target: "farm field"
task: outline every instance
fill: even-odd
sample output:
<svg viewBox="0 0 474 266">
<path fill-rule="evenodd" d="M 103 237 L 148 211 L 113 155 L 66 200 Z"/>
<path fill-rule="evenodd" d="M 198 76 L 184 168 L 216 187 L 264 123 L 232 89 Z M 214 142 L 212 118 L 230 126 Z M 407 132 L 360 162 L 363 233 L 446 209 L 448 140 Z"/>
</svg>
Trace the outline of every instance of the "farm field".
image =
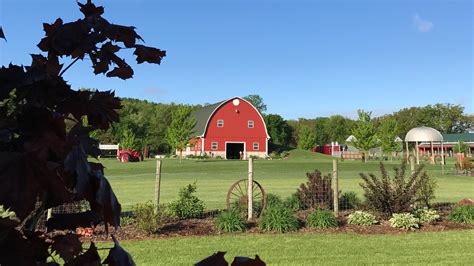
<svg viewBox="0 0 474 266">
<path fill-rule="evenodd" d="M 205 202 L 207 209 L 225 208 L 225 199 L 227 191 L 234 182 L 247 176 L 247 161 L 205 160 L 183 160 L 181 165 L 177 159 L 163 159 L 161 191 L 161 203 L 167 203 L 177 198 L 178 189 L 190 183 L 197 182 L 197 196 Z M 324 155 L 298 150 L 292 150 L 290 158 L 283 160 L 256 160 L 254 164 L 254 178 L 263 186 L 267 193 L 273 193 L 285 197 L 291 195 L 301 183 L 306 181 L 305 173 L 317 169 L 326 174 L 332 172 L 332 157 Z M 114 159 L 100 159 L 106 168 L 105 172 L 124 210 L 130 210 L 133 205 L 137 203 L 153 200 L 154 196 L 156 160 L 151 159 L 137 163 L 121 163 Z M 458 176 L 448 174 L 442 175 L 440 166 L 427 165 L 426 170 L 435 177 L 438 183 L 435 202 L 456 202 L 463 198 L 474 198 L 474 177 Z M 339 163 L 339 187 L 341 191 L 354 191 L 361 194 L 359 172 L 379 174 L 379 161 L 363 162 L 346 160 Z M 400 163 L 399 161 L 384 161 L 388 171 Z M 454 166 L 454 161 L 448 161 L 446 168 L 446 173 L 452 173 Z"/>
<path fill-rule="evenodd" d="M 269 265 L 325 265 L 332 264 L 336 265 L 347 264 L 394 264 L 398 265 L 415 264 L 423 265 L 438 264 L 467 265 L 474 261 L 474 253 L 472 249 L 474 242 L 474 230 L 421 233 L 404 233 L 397 235 L 364 235 L 342 234 L 278 234 L 228 235 L 204 237 L 180 237 L 176 238 L 136 241 L 124 241 L 120 244 L 132 255 L 137 265 L 190 265 L 218 251 L 227 251 L 226 260 L 231 263 L 233 257 L 238 256 L 254 257 L 256 253 Z M 100 243 L 99 246 L 107 246 L 111 244 Z"/>
</svg>

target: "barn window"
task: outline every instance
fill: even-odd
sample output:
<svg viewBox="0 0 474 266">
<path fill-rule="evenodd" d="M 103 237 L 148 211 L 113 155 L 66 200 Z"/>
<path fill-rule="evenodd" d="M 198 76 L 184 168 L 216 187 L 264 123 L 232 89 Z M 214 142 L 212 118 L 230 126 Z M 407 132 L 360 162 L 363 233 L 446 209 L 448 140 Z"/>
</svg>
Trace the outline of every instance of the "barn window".
<svg viewBox="0 0 474 266">
<path fill-rule="evenodd" d="M 254 142 L 253 145 L 253 150 L 259 150 L 259 143 L 258 142 Z"/>
<path fill-rule="evenodd" d="M 218 148 L 218 142 L 211 142 L 211 149 L 213 150 L 217 150 Z"/>
<path fill-rule="evenodd" d="M 254 128 L 254 121 L 253 120 L 249 120 L 248 123 L 248 128 Z"/>
<path fill-rule="evenodd" d="M 218 119 L 217 122 L 217 127 L 224 127 L 224 120 L 222 119 Z"/>
</svg>

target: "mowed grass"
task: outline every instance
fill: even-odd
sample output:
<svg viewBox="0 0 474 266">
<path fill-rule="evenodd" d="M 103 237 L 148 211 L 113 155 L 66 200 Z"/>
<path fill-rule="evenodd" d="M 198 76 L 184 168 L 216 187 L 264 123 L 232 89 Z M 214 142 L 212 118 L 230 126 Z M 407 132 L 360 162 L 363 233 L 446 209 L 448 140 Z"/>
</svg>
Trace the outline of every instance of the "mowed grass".
<svg viewBox="0 0 474 266">
<path fill-rule="evenodd" d="M 226 194 L 230 186 L 236 181 L 247 177 L 247 161 L 204 160 L 183 160 L 181 165 L 177 159 L 164 159 L 162 163 L 161 203 L 167 203 L 177 198 L 178 189 L 190 183 L 197 182 L 197 196 L 205 202 L 207 209 L 217 209 L 225 207 Z M 293 150 L 289 159 L 283 160 L 255 160 L 254 165 L 254 178 L 263 186 L 267 193 L 272 193 L 285 197 L 294 193 L 301 183 L 306 181 L 306 172 L 313 171 L 317 169 L 328 175 L 332 170 L 332 157 L 299 150 Z M 154 199 L 156 160 L 149 159 L 143 162 L 133 163 L 121 163 L 113 159 L 100 159 L 106 168 L 105 172 L 124 210 L 128 210 L 136 203 L 148 201 Z M 474 198 L 474 177 L 448 175 L 442 175 L 440 166 L 427 165 L 426 170 L 437 179 L 436 202 L 456 202 L 463 198 Z M 355 191 L 361 195 L 362 191 L 359 185 L 361 181 L 359 172 L 379 174 L 379 162 L 375 161 L 365 162 L 345 160 L 344 162 L 339 162 L 339 189 L 343 191 Z M 401 162 L 398 161 L 384 161 L 385 166 L 390 170 Z M 450 161 L 446 167 L 446 172 L 449 173 L 454 166 L 454 162 Z"/>
<path fill-rule="evenodd" d="M 471 248 L 474 244 L 474 230 L 460 231 L 420 233 L 411 233 L 396 235 L 364 235 L 342 234 L 290 234 L 230 235 L 202 237 L 184 237 L 164 239 L 137 241 L 124 241 L 120 243 L 127 251 L 131 253 L 137 265 L 191 265 L 212 254 L 217 251 L 227 251 L 226 260 L 230 263 L 234 256 L 243 256 L 254 257 L 256 253 L 269 265 L 329 265 L 392 264 L 401 265 L 410 264 L 429 265 L 434 264 L 471 265 L 474 260 L 474 252 Z M 111 246 L 111 243 L 100 243 L 99 247 Z"/>
</svg>

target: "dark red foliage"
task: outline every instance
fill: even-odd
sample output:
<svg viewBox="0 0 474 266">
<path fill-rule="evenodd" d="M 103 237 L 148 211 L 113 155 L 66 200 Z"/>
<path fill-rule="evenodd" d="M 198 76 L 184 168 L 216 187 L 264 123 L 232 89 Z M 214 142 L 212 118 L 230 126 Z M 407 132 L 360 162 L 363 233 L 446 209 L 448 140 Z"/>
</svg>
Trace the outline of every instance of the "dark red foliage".
<svg viewBox="0 0 474 266">
<path fill-rule="evenodd" d="M 135 265 L 135 264 L 132 258 L 120 245 L 116 238 L 112 235 L 112 238 L 114 242 L 114 247 L 109 251 L 109 255 L 108 256 L 104 261 L 103 263 L 109 265 L 114 266 L 131 265 Z"/>
<path fill-rule="evenodd" d="M 226 261 L 224 257 L 226 253 L 227 252 L 223 252 L 219 251 L 212 255 L 196 263 L 195 266 L 228 266 L 228 262 Z"/>
<path fill-rule="evenodd" d="M 102 265 L 101 262 L 97 249 L 94 243 L 92 242 L 88 250 L 82 254 L 76 257 L 75 259 L 65 263 L 65 266 L 98 266 Z"/>
<path fill-rule="evenodd" d="M 54 251 L 55 251 L 63 258 L 65 262 L 67 262 L 71 260 L 82 252 L 82 244 L 80 240 L 79 241 L 79 236 L 75 234 L 70 233 L 65 235 L 60 235 L 53 237 L 53 243 L 51 247 Z"/>
<path fill-rule="evenodd" d="M 1 39 L 5 39 L 6 41 L 6 38 L 3 31 L 2 27 L 0 27 L 0 37 Z"/>
<path fill-rule="evenodd" d="M 232 263 L 231 262 L 231 266 L 263 266 L 267 265 L 262 261 L 258 255 L 257 256 L 256 254 L 255 259 L 253 259 L 246 257 L 235 257 Z"/>
<path fill-rule="evenodd" d="M 19 220 L 0 219 L 0 251 L 8 251 L 8 257 L 2 257 L 0 264 L 9 264 L 7 258 L 18 258 L 16 265 L 46 263 L 50 246 L 72 265 L 97 264 L 101 261 L 93 244 L 87 252 L 81 254 L 83 247 L 74 233 L 52 238 L 46 235 L 39 236 L 35 232 L 37 222 L 46 209 L 66 203 L 86 199 L 92 208 L 90 212 L 70 216 L 54 217 L 49 223 L 49 229 L 74 229 L 78 226 L 97 224 L 100 220 L 118 228 L 120 224 L 121 207 L 103 171 L 102 165 L 89 163 L 88 156 L 97 157 L 99 153 L 97 141 L 89 137 L 91 130 L 106 129 L 119 119 L 117 111 L 121 106 L 120 101 L 112 91 L 74 91 L 61 75 L 80 59 L 90 58 L 95 75 L 101 73 L 111 77 L 126 79 L 133 77 L 133 69 L 116 53 L 125 48 L 134 48 L 138 63 L 146 62 L 159 64 L 166 53 L 162 50 L 137 44 L 142 39 L 136 32 L 134 27 L 112 24 L 102 17 L 105 9 L 89 1 L 78 4 L 84 17 L 73 22 L 64 22 L 59 17 L 53 24 L 43 23 L 45 36 L 37 46 L 46 54 L 32 54 L 32 62 L 30 66 L 11 65 L 0 68 L 0 205 L 16 213 Z M 109 256 L 122 256 L 124 252 L 117 243 Z M 68 58 L 72 61 L 66 66 L 60 63 L 60 58 Z M 5 37 L 0 27 L 0 39 Z"/>
<path fill-rule="evenodd" d="M 156 48 L 143 46 L 144 45 L 135 45 L 136 48 L 134 53 L 137 57 L 137 61 L 139 64 L 144 62 L 160 64 L 163 57 L 166 56 L 166 52 Z"/>
<path fill-rule="evenodd" d="M 333 200 L 333 190 L 331 185 L 332 181 L 330 176 L 322 176 L 320 171 L 316 170 L 313 172 L 306 173 L 308 180 L 306 184 L 302 183 L 297 190 L 296 194 L 304 206 L 302 206 L 306 209 L 327 208 L 332 208 Z"/>
</svg>

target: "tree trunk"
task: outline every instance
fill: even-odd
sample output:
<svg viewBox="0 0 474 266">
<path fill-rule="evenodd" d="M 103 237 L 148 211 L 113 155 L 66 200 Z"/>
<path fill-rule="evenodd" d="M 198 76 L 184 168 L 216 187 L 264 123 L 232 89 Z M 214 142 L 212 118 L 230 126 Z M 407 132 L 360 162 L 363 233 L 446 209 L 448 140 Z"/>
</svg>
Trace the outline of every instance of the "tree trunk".
<svg viewBox="0 0 474 266">
<path fill-rule="evenodd" d="M 180 159 L 180 165 L 182 162 L 182 149 L 180 149 L 180 157 L 179 155 Z"/>
</svg>

